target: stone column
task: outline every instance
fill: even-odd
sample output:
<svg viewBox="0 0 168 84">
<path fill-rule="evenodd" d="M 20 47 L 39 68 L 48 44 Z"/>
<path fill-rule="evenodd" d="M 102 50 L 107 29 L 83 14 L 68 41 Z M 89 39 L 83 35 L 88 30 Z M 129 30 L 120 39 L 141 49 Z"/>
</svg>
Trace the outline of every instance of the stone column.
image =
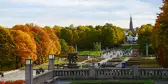
<svg viewBox="0 0 168 84">
<path fill-rule="evenodd" d="M 49 59 L 48 70 L 53 70 L 54 68 L 54 54 L 50 54 L 49 57 Z"/>
<path fill-rule="evenodd" d="M 25 64 L 25 84 L 33 84 L 33 70 L 32 59 L 26 59 Z"/>
<path fill-rule="evenodd" d="M 96 71 L 94 66 L 91 66 L 89 69 L 89 77 L 93 79 L 97 78 L 96 77 Z"/>
<path fill-rule="evenodd" d="M 138 71 L 139 67 L 138 65 L 134 65 L 133 68 L 133 78 L 137 79 L 135 78 L 139 77 L 139 69 Z"/>
</svg>

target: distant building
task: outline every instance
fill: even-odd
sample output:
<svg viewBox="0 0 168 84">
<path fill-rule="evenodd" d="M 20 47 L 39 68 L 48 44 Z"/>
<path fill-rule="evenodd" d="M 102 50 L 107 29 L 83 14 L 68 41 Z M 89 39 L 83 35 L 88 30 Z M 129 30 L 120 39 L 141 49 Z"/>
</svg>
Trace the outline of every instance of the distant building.
<svg viewBox="0 0 168 84">
<path fill-rule="evenodd" d="M 127 39 L 126 44 L 136 44 L 137 39 L 138 41 L 138 36 L 135 31 L 133 27 L 132 16 L 130 16 L 130 21 L 129 28 L 125 33 L 125 35 Z M 127 33 L 130 32 L 131 32 L 131 34 Z"/>
</svg>

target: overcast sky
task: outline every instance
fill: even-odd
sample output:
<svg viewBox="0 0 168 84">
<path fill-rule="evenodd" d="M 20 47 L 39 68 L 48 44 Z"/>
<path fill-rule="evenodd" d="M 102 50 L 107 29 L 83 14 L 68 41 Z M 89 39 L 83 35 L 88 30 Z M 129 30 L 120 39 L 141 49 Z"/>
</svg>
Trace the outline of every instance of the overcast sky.
<svg viewBox="0 0 168 84">
<path fill-rule="evenodd" d="M 159 7 L 163 6 L 162 5 L 162 0 L 0 0 L 0 25 L 7 27 L 11 27 L 17 24 L 34 23 L 40 26 L 48 25 L 51 26 L 56 25 L 65 26 L 69 26 L 70 24 L 74 24 L 75 26 L 80 25 L 103 25 L 106 23 L 111 23 L 117 26 L 119 26 L 123 28 L 129 28 L 129 22 L 130 14 L 132 14 L 134 27 L 138 27 L 143 24 L 149 24 L 147 23 L 153 24 L 155 23 L 156 15 L 156 13 L 160 13 Z"/>
</svg>

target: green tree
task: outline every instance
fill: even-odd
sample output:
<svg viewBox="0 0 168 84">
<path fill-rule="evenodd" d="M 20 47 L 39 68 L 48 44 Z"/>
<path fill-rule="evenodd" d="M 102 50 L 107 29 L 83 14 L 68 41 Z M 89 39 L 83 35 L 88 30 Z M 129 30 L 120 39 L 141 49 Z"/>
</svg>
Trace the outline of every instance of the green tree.
<svg viewBox="0 0 168 84">
<path fill-rule="evenodd" d="M 73 36 L 72 31 L 71 29 L 64 28 L 62 29 L 61 30 L 60 35 L 60 39 L 64 39 L 68 44 L 68 45 L 72 45 Z"/>
<path fill-rule="evenodd" d="M 138 35 L 138 42 L 137 42 L 139 46 L 139 50 L 141 54 L 142 53 L 144 56 L 146 53 L 146 44 L 150 45 L 149 46 L 149 54 L 153 54 L 154 53 L 152 47 L 152 41 L 153 33 L 152 35 L 153 26 L 150 24 L 145 24 L 147 25 L 142 25 L 139 30 Z"/>
<path fill-rule="evenodd" d="M 95 42 L 94 44 L 94 48 L 97 52 L 98 51 L 101 49 L 101 43 L 97 42 Z"/>
<path fill-rule="evenodd" d="M 68 46 L 64 39 L 59 39 L 59 40 L 61 47 L 61 51 L 67 52 L 68 50 Z"/>
<path fill-rule="evenodd" d="M 53 29 L 57 37 L 60 38 L 60 34 L 62 28 L 64 28 L 56 25 L 53 27 Z"/>
</svg>

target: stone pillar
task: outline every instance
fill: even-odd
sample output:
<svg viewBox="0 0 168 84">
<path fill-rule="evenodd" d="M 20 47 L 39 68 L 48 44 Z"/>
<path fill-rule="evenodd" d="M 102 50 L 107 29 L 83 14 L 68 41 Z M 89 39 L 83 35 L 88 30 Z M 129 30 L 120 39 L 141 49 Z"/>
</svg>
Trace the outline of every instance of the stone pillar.
<svg viewBox="0 0 168 84">
<path fill-rule="evenodd" d="M 133 68 L 133 78 L 137 79 L 139 76 L 139 69 L 138 71 L 139 67 L 138 65 L 134 65 Z"/>
<path fill-rule="evenodd" d="M 49 59 L 48 70 L 53 70 L 54 68 L 54 54 L 50 54 L 49 57 Z"/>
<path fill-rule="evenodd" d="M 25 64 L 25 84 L 33 84 L 33 70 L 32 59 L 26 59 Z"/>
<path fill-rule="evenodd" d="M 96 71 L 94 66 L 91 66 L 89 69 L 89 77 L 91 77 L 93 79 L 97 78 L 96 77 Z"/>
</svg>

